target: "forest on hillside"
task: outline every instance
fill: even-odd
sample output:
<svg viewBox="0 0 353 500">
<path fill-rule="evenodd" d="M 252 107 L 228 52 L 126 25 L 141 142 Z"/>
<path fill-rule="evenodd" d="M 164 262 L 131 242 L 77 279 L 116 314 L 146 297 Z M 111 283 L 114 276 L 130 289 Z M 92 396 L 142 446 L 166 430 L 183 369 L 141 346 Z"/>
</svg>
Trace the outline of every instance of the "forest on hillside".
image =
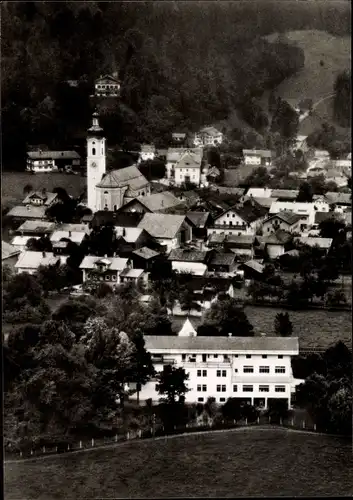
<svg viewBox="0 0 353 500">
<path fill-rule="evenodd" d="M 338 36 L 351 34 L 350 2 L 270 2 L 259 0 L 254 2 L 37 2 L 3 2 L 1 7 L 2 17 L 2 104 L 3 160 L 5 168 L 23 168 L 26 148 L 30 144 L 45 144 L 53 148 L 68 148 L 84 137 L 93 107 L 98 104 L 109 143 L 125 146 L 145 140 L 165 144 L 173 128 L 191 130 L 226 118 L 231 111 L 299 70 L 305 64 L 303 51 L 278 39 L 275 43 L 269 43 L 261 37 L 274 32 L 282 33 L 289 30 L 310 29 L 324 30 Z M 97 103 L 91 97 L 95 77 L 118 70 L 122 83 L 122 98 L 113 104 Z M 66 82 L 71 79 L 79 81 L 79 87 L 70 87 Z"/>
</svg>

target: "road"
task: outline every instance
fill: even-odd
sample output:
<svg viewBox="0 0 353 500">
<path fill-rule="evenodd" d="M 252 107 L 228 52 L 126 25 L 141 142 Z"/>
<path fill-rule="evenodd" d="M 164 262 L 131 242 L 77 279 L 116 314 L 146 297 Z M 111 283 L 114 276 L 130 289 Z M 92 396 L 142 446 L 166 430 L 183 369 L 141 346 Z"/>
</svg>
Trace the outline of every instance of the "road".
<svg viewBox="0 0 353 500">
<path fill-rule="evenodd" d="M 334 97 L 335 94 L 333 93 L 330 94 L 320 99 L 314 103 L 312 107 L 312 111 L 314 111 L 319 104 L 324 101 L 330 98 Z M 304 119 L 308 117 L 310 113 L 311 112 L 307 111 L 306 112 L 299 116 L 299 123 L 301 123 Z"/>
</svg>

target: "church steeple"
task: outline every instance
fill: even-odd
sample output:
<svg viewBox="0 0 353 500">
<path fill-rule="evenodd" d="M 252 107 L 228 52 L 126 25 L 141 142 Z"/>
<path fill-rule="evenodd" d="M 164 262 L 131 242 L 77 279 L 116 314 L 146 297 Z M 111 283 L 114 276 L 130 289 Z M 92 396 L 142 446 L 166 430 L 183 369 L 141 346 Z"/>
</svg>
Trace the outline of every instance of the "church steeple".
<svg viewBox="0 0 353 500">
<path fill-rule="evenodd" d="M 93 212 L 97 211 L 97 194 L 96 187 L 106 172 L 106 150 L 104 132 L 102 128 L 100 127 L 98 118 L 100 118 L 96 110 L 92 117 L 92 126 L 88 129 L 87 140 L 87 205 Z"/>
<path fill-rule="evenodd" d="M 99 122 L 99 115 L 97 111 L 95 111 L 92 116 L 92 125 L 88 130 L 88 135 L 102 135 L 103 133 L 103 129 L 100 127 Z"/>
</svg>

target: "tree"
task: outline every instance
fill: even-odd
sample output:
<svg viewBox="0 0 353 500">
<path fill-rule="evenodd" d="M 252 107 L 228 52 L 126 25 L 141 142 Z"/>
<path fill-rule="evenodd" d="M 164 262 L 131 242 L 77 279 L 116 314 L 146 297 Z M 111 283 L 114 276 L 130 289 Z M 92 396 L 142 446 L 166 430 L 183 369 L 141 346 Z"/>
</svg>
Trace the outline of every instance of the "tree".
<svg viewBox="0 0 353 500">
<path fill-rule="evenodd" d="M 313 198 L 313 193 L 311 185 L 307 182 L 303 182 L 300 186 L 298 195 L 296 201 L 301 202 L 312 202 Z"/>
<path fill-rule="evenodd" d="M 165 162 L 159 159 L 155 159 L 151 160 L 147 160 L 140 163 L 138 167 L 141 173 L 149 180 L 161 179 L 165 177 L 166 171 L 166 167 Z"/>
<path fill-rule="evenodd" d="M 154 367 L 152 361 L 150 353 L 145 349 L 145 343 L 144 339 L 143 334 L 140 330 L 136 330 L 130 337 L 135 346 L 136 351 L 136 357 L 134 367 L 132 374 L 132 381 L 136 382 L 137 402 L 139 405 L 139 395 L 142 385 L 146 384 L 155 373 Z"/>
<path fill-rule="evenodd" d="M 226 297 L 222 300 L 218 300 L 210 306 L 212 307 L 206 311 L 203 321 L 203 325 L 216 328 L 219 336 L 227 336 L 231 334 L 238 336 L 254 336 L 253 327 L 248 320 L 243 308 L 239 305 L 235 299 Z"/>
<path fill-rule="evenodd" d="M 336 240 L 341 232 L 346 228 L 344 221 L 337 219 L 333 214 L 332 216 L 320 222 L 319 225 L 320 236 L 323 238 L 331 238 L 334 240 Z"/>
<path fill-rule="evenodd" d="M 156 384 L 156 389 L 160 395 L 164 396 L 163 400 L 167 402 L 169 405 L 173 405 L 178 401 L 186 394 L 189 390 L 186 383 L 189 378 L 189 374 L 186 374 L 184 369 L 180 367 L 179 368 L 169 365 L 165 365 L 164 369 L 157 376 L 158 383 Z"/>
<path fill-rule="evenodd" d="M 33 186 L 30 184 L 26 184 L 23 189 L 23 194 L 26 195 L 27 195 L 33 191 Z"/>
<path fill-rule="evenodd" d="M 43 236 L 39 238 L 31 238 L 27 241 L 26 245 L 26 249 L 32 251 L 41 252 L 45 251 L 46 252 L 51 252 L 53 248 L 52 247 L 52 243 L 49 237 L 47 236 Z"/>
<path fill-rule="evenodd" d="M 343 290 L 335 290 L 334 292 L 330 293 L 327 294 L 326 299 L 326 304 L 330 306 L 338 306 L 347 302 L 347 300 Z"/>
<path fill-rule="evenodd" d="M 258 167 L 247 177 L 243 183 L 245 185 L 249 186 L 264 187 L 268 186 L 269 182 L 271 181 L 271 177 L 266 168 L 267 167 Z"/>
<path fill-rule="evenodd" d="M 351 123 L 351 72 L 347 70 L 337 75 L 334 87 L 335 94 L 334 101 L 334 116 L 337 122 L 342 126 L 346 127 L 350 127 Z"/>
<path fill-rule="evenodd" d="M 290 320 L 289 315 L 286 311 L 286 313 L 280 313 L 276 314 L 274 325 L 275 332 L 276 334 L 284 337 L 291 336 L 293 332 L 293 326 L 291 321 Z"/>
</svg>

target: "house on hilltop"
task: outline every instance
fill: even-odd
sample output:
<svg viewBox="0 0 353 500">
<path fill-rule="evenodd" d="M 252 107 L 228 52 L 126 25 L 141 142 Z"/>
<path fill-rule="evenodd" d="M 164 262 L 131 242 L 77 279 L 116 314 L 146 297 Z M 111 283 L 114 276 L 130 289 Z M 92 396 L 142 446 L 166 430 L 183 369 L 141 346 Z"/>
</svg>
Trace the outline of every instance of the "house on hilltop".
<svg viewBox="0 0 353 500">
<path fill-rule="evenodd" d="M 212 146 L 221 144 L 223 141 L 223 133 L 218 130 L 214 127 L 210 126 L 211 127 L 205 127 L 195 134 L 194 141 L 194 145 L 197 147 L 202 147 L 212 145 Z"/>
<path fill-rule="evenodd" d="M 120 89 L 121 85 L 118 77 L 118 73 L 116 72 L 111 75 L 102 75 L 96 79 L 95 84 L 95 95 L 98 97 L 120 97 Z"/>
<path fill-rule="evenodd" d="M 261 166 L 270 167 L 272 162 L 272 153 L 270 150 L 252 149 L 243 149 L 243 154 L 245 166 L 246 165 Z"/>
</svg>

